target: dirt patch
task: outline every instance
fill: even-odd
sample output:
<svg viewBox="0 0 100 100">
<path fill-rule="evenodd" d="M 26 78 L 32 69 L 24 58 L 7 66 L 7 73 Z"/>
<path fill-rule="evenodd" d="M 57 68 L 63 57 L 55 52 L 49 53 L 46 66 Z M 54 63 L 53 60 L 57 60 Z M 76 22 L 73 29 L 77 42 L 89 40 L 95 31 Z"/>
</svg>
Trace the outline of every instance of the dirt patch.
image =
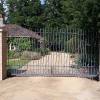
<svg viewBox="0 0 100 100">
<path fill-rule="evenodd" d="M 77 78 L 62 77 L 58 78 L 60 77 L 39 77 L 35 78 L 37 77 L 20 78 L 16 77 L 17 78 L 10 78 L 0 82 L 0 100 L 100 100 L 100 82 L 93 81 L 93 80 Z"/>
</svg>

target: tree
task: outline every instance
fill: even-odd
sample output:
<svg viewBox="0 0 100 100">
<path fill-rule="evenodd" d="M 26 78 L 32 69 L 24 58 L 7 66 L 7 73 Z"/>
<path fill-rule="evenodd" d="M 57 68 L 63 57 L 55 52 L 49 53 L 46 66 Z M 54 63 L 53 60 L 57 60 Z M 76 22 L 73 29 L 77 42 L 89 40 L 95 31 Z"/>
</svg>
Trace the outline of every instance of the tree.
<svg viewBox="0 0 100 100">
<path fill-rule="evenodd" d="M 100 4 L 99 0 L 62 0 L 62 3 L 63 7 L 62 5 L 63 17 L 66 24 L 82 28 L 84 28 L 85 30 L 89 30 L 88 29 L 95 31 L 94 32 L 99 30 L 100 26 L 99 22 L 100 18 Z"/>
<path fill-rule="evenodd" d="M 6 0 L 0 0 L 0 14 L 2 14 L 3 18 L 3 22 L 6 23 L 6 18 L 7 14 L 5 6 L 6 6 Z"/>
<path fill-rule="evenodd" d="M 61 26 L 63 24 L 63 20 L 61 12 L 61 0 L 46 0 L 45 3 L 45 7 L 44 14 L 46 19 L 45 24 L 45 26 L 56 27 L 57 26 Z"/>
<path fill-rule="evenodd" d="M 82 2 L 81 1 L 83 0 L 62 0 L 62 6 L 63 4 L 62 8 L 63 16 L 65 23 L 65 24 L 73 26 L 79 26 L 79 20 L 81 19 L 79 19 L 81 15 L 81 11 L 80 13 Z M 77 6 L 76 7 L 76 5 L 77 5 Z"/>
<path fill-rule="evenodd" d="M 88 28 L 94 32 L 97 32 L 99 30 L 100 26 L 97 24 L 99 24 L 100 16 L 99 17 L 100 13 L 100 4 L 99 0 L 86 0 L 84 3 L 83 12 L 84 10 L 83 14 L 83 18 L 84 17 L 82 21 L 82 28 L 84 25 L 85 30 L 86 29 Z"/>
<path fill-rule="evenodd" d="M 37 28 L 42 27 L 43 23 L 42 25 L 42 18 L 43 20 L 42 15 L 42 8 L 40 0 L 8 0 L 8 7 L 9 11 L 8 22 L 11 23 L 18 24 L 22 26 L 30 29 L 33 30 L 33 29 L 39 27 Z"/>
<path fill-rule="evenodd" d="M 80 53 L 80 57 L 79 59 L 81 63 L 82 63 L 85 58 L 85 63 L 86 62 L 88 62 L 87 64 L 89 65 L 93 63 L 94 63 L 95 66 L 98 66 L 98 57 L 99 59 L 98 54 L 99 50 L 98 45 L 98 37 L 100 30 L 100 1 L 98 0 L 62 0 L 62 9 L 64 21 L 67 25 L 72 25 L 70 26 L 77 27 L 83 29 L 87 30 L 86 31 L 85 34 L 85 38 L 84 42 L 87 42 L 86 50 L 84 50 L 85 47 L 84 46 L 80 49 L 84 49 L 82 51 L 82 53 Z M 86 58 L 87 57 L 83 54 L 86 54 L 88 58 L 87 60 Z M 91 60 L 91 62 L 87 61 L 90 60 Z M 92 62 L 93 61 L 95 62 Z"/>
</svg>

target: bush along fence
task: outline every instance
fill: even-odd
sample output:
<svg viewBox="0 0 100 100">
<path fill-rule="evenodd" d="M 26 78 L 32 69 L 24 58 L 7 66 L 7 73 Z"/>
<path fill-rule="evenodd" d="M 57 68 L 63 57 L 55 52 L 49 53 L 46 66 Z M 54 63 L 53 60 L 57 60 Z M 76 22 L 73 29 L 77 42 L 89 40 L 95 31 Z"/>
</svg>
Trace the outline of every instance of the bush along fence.
<svg viewBox="0 0 100 100">
<path fill-rule="evenodd" d="M 7 71 L 8 75 L 23 76 L 71 76 L 92 78 L 99 78 L 99 45 L 98 33 L 96 33 L 88 31 L 89 32 L 80 29 L 76 29 L 68 27 L 64 28 L 49 28 L 39 29 L 33 32 L 35 33 L 33 34 L 26 33 L 30 35 L 26 35 L 20 36 L 22 35 L 16 36 L 7 36 L 8 50 L 7 69 Z"/>
</svg>

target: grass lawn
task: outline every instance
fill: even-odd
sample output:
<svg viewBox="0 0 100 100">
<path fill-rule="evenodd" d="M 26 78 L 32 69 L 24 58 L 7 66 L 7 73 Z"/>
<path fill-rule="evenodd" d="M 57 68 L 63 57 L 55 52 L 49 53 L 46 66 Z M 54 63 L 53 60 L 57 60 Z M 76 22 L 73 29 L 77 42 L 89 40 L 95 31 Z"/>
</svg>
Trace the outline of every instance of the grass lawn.
<svg viewBox="0 0 100 100">
<path fill-rule="evenodd" d="M 29 60 L 25 60 L 17 59 L 9 59 L 8 62 L 7 67 L 8 65 L 7 69 L 15 69 L 16 67 L 16 69 L 20 68 L 29 62 Z"/>
</svg>

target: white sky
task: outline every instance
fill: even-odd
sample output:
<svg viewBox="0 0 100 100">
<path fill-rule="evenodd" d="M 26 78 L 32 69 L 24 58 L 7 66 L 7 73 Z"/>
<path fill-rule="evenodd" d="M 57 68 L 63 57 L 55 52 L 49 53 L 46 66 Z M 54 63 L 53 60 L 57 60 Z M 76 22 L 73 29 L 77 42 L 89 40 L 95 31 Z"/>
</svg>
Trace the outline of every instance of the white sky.
<svg viewBox="0 0 100 100">
<path fill-rule="evenodd" d="M 41 3 L 44 4 L 44 0 L 41 0 Z"/>
</svg>

